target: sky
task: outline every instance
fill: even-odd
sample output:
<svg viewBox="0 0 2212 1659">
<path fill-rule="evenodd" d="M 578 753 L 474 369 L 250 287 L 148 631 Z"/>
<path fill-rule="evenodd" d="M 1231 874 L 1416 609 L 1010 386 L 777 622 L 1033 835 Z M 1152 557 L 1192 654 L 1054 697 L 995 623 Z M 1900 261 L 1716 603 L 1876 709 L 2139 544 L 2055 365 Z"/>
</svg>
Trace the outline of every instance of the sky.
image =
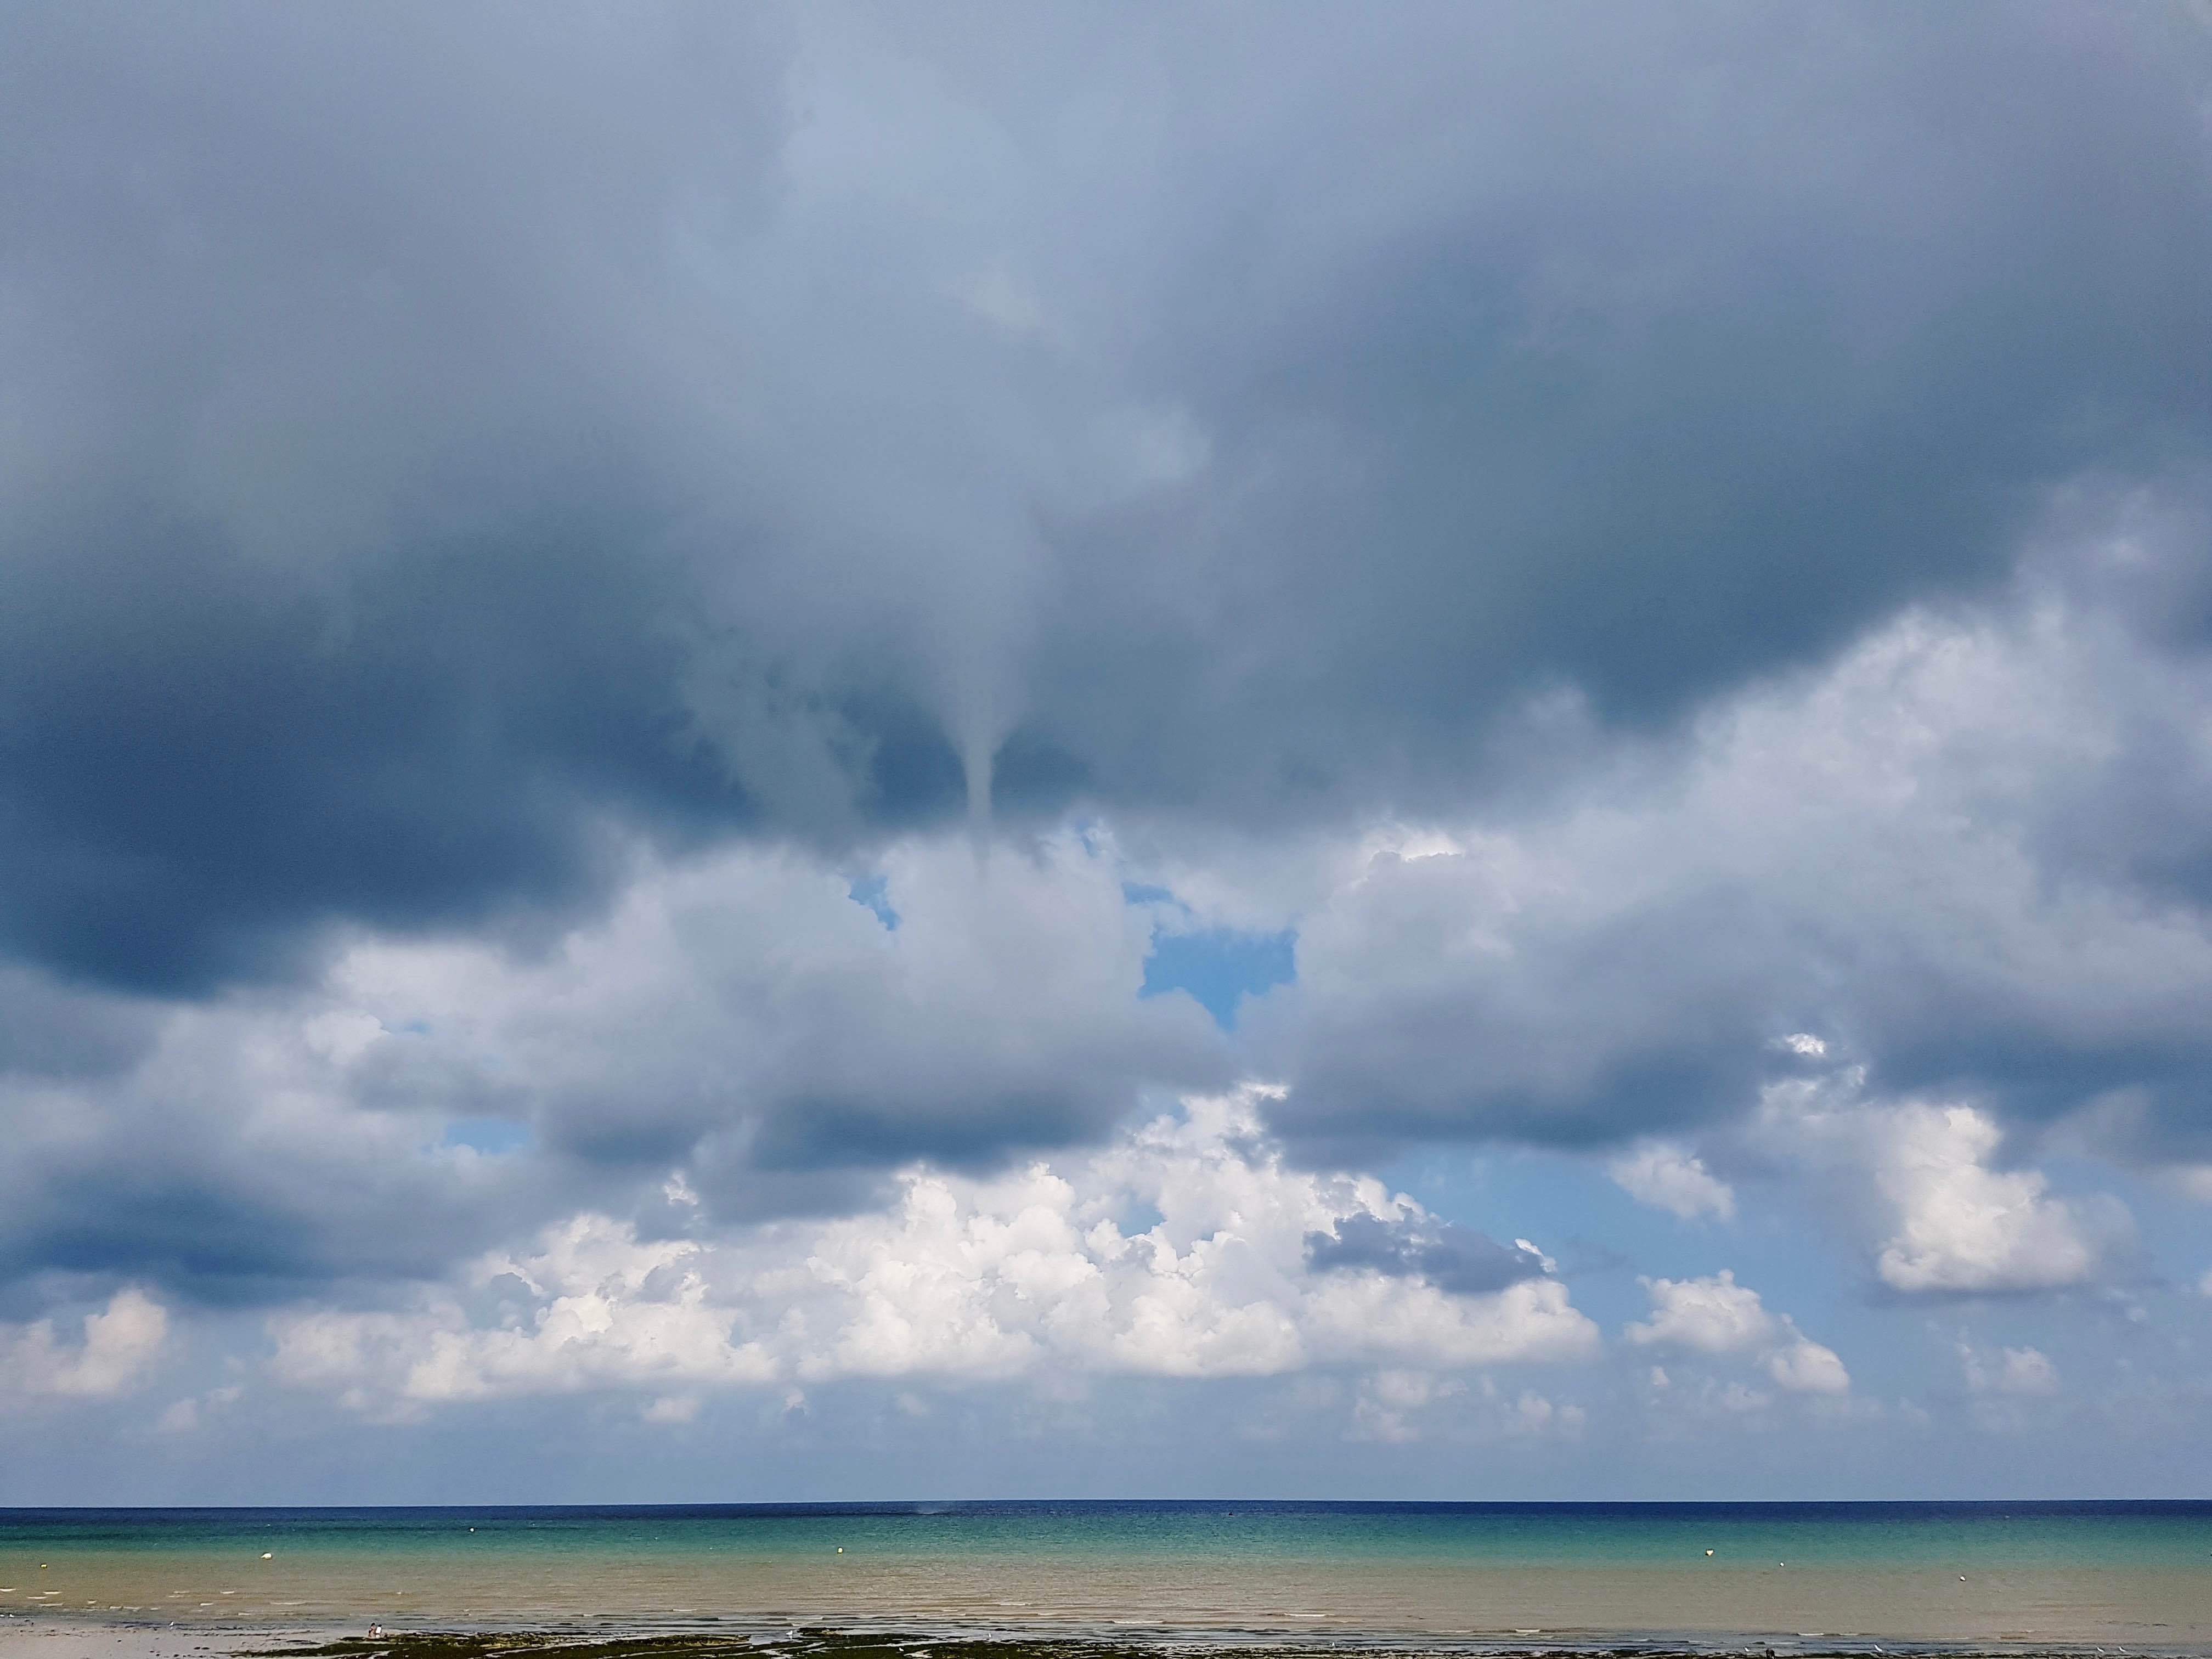
<svg viewBox="0 0 2212 1659">
<path fill-rule="evenodd" d="M 119 6 L 19 8 L 0 86 L 0 1503 L 608 1502 L 1055 1496 L 1528 1498 L 2204 1496 L 2212 1470 L 2212 22 L 2183 3 L 910 6 Z"/>
</svg>

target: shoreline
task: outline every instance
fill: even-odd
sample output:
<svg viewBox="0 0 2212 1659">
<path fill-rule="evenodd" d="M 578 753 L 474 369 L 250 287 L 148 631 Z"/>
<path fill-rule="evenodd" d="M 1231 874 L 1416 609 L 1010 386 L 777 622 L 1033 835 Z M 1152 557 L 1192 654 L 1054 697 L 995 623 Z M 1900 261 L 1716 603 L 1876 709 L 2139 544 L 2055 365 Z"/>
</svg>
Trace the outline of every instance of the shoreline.
<svg viewBox="0 0 2212 1659">
<path fill-rule="evenodd" d="M 918 1620 L 793 1625 L 762 1618 L 647 1620 L 630 1615 L 537 1620 L 430 1621 L 370 1635 L 360 1621 L 246 1619 L 162 1623 L 56 1612 L 0 1613 L 0 1659 L 1158 1659 L 1164 1655 L 1219 1654 L 1240 1659 L 1310 1659 L 1316 1654 L 1401 1659 L 1432 1655 L 1458 1659 L 2212 1659 L 2212 1646 L 2034 1638 L 1957 1641 L 1893 1640 L 1826 1632 L 1681 1633 L 1604 1631 L 1503 1632 L 1445 1638 L 1349 1631 L 1304 1632 L 1155 1625 L 928 1627 Z"/>
</svg>

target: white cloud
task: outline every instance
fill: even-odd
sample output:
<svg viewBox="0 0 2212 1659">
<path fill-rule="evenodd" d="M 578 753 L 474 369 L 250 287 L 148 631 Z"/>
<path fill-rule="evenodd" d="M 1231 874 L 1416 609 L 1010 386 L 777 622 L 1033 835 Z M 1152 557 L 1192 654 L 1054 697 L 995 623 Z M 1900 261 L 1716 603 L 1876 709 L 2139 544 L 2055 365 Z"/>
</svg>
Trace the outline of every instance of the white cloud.
<svg viewBox="0 0 2212 1659">
<path fill-rule="evenodd" d="M 190 1434 L 202 1427 L 207 1413 L 225 1407 L 235 1402 L 242 1395 L 242 1387 L 234 1384 L 215 1389 L 203 1396 L 191 1396 L 173 1401 L 155 1421 L 156 1431 L 167 1434 Z"/>
<path fill-rule="evenodd" d="M 1640 1201 L 1690 1221 L 1705 1216 L 1729 1220 L 1735 1213 L 1735 1201 L 1733 1189 L 1711 1174 L 1702 1158 L 1670 1142 L 1646 1139 L 1607 1164 L 1607 1174 L 1615 1183 Z"/>
<path fill-rule="evenodd" d="M 1187 996 L 1142 997 L 1152 918 L 1124 896 L 1128 873 L 1108 837 L 1065 830 L 983 860 L 964 834 L 907 838 L 880 849 L 875 873 L 894 928 L 854 896 L 852 872 L 793 851 L 742 846 L 677 863 L 647 858 L 608 915 L 565 936 L 558 951 L 523 957 L 478 941 L 368 939 L 341 957 L 331 978 L 349 1005 L 410 1039 L 377 1043 L 362 1060 L 380 1088 L 465 1113 L 493 1105 L 528 1119 L 544 1145 L 593 1157 L 609 1140 L 663 1146 L 682 1191 L 727 1200 L 735 1188 L 779 1188 L 848 1169 L 876 1174 L 933 1152 L 1090 1142 L 1148 1085 L 1188 1090 L 1228 1081 L 1230 1066 L 1214 1022 Z"/>
<path fill-rule="evenodd" d="M 1877 1266 L 1883 1280 L 1899 1291 L 2041 1289 L 2081 1283 L 2093 1276 L 2098 1265 L 2097 1249 L 2072 1205 L 2046 1195 L 2048 1180 L 2039 1170 L 1993 1170 L 1985 1162 L 2002 1137 L 1995 1121 L 1971 1107 L 1906 1105 L 1892 1110 L 1889 1133 L 1875 1169 L 1876 1182 L 1899 1212 L 1898 1232 L 1882 1249 Z"/>
<path fill-rule="evenodd" d="M 1453 1399 L 1466 1394 L 1463 1382 L 1438 1378 L 1426 1372 L 1386 1369 L 1362 1380 L 1353 1405 L 1351 1433 L 1352 1438 L 1402 1444 L 1423 1437 L 1418 1414 L 1441 1400 Z"/>
<path fill-rule="evenodd" d="M 2197 1201 L 2212 1204 L 2212 1162 L 2173 1166 L 2167 1172 L 2169 1182 L 2185 1195 Z"/>
<path fill-rule="evenodd" d="M 1572 1404 L 1561 1405 L 1532 1389 L 1523 1389 L 1516 1399 L 1508 1419 L 1508 1430 L 1517 1434 L 1534 1436 L 1549 1434 L 1569 1437 L 1579 1436 L 1587 1425 L 1587 1414 L 1583 1407 Z"/>
<path fill-rule="evenodd" d="M 613 1383 L 642 1386 L 765 1381 L 776 1367 L 759 1346 L 732 1338 L 732 1312 L 714 1304 L 696 1264 L 701 1247 L 689 1241 L 642 1242 L 629 1224 L 588 1214 L 546 1231 L 534 1255 L 489 1257 L 477 1266 L 480 1285 L 511 1279 L 532 1306 L 531 1317 L 486 1328 L 471 1323 L 458 1298 L 446 1294 L 410 1314 L 318 1311 L 279 1316 L 271 1322 L 275 1375 L 286 1383 L 331 1388 L 355 1408 L 368 1409 L 392 1397 L 415 1403 L 575 1390 Z"/>
<path fill-rule="evenodd" d="M 2048 1395 L 2057 1392 L 2059 1376 L 2047 1356 L 2032 1346 L 2007 1347 L 1994 1354 L 1962 1341 L 1959 1349 L 1967 1388 L 1974 1393 L 2029 1396 Z"/>
<path fill-rule="evenodd" d="M 1862 1073 L 1851 1067 L 1829 1079 L 1791 1081 L 1769 1087 L 1762 1115 L 1765 1131 L 1789 1147 L 1860 1182 L 1881 1235 L 1875 1267 L 1884 1284 L 1905 1292 L 1998 1292 L 2057 1289 L 2090 1282 L 2132 1229 L 2125 1210 L 2109 1197 L 2083 1203 L 2052 1195 L 2042 1171 L 1992 1167 L 2004 1134 L 1989 1113 L 1966 1103 L 1869 1101 L 1861 1097 Z"/>
<path fill-rule="evenodd" d="M 331 1009 L 309 1018 L 301 1024 L 301 1035 L 308 1050 L 341 1066 L 350 1065 L 389 1033 L 376 1016 L 357 1010 Z"/>
<path fill-rule="evenodd" d="M 115 1292 L 104 1310 L 84 1316 L 82 1341 L 71 1346 L 59 1339 L 50 1319 L 21 1327 L 0 1327 L 0 1395 L 93 1398 L 118 1395 L 140 1382 L 166 1340 L 168 1322 L 166 1310 L 143 1291 L 130 1286 Z"/>
<path fill-rule="evenodd" d="M 1778 1329 L 1775 1318 L 1765 1310 L 1756 1291 L 1736 1283 L 1732 1270 L 1724 1269 L 1714 1276 L 1687 1280 L 1643 1279 L 1655 1310 L 1650 1321 L 1627 1327 L 1625 1334 L 1633 1344 L 1673 1346 L 1709 1354 L 1736 1353 L 1769 1341 Z"/>
<path fill-rule="evenodd" d="M 1850 1391 L 1850 1376 L 1838 1355 L 1833 1350 L 1802 1336 L 1766 1355 L 1763 1363 L 1770 1376 L 1782 1388 L 1797 1393 L 1840 1395 Z"/>
<path fill-rule="evenodd" d="M 1650 1320 L 1628 1326 L 1624 1334 L 1633 1345 L 1668 1346 L 1716 1357 L 1757 1354 L 1759 1363 L 1776 1385 L 1795 1393 L 1838 1395 L 1849 1392 L 1850 1375 L 1835 1352 L 1803 1336 L 1790 1318 L 1768 1311 L 1756 1291 L 1737 1283 L 1730 1269 L 1711 1276 L 1685 1280 L 1642 1279 L 1654 1307 Z M 1654 1368 L 1654 1386 L 1665 1387 L 1664 1374 Z"/>
<path fill-rule="evenodd" d="M 1400 1443 L 1439 1439 L 1485 1442 L 1578 1437 L 1587 1427 L 1587 1413 L 1582 1406 L 1558 1401 L 1531 1388 L 1510 1395 L 1486 1376 L 1471 1387 L 1465 1380 L 1423 1370 L 1385 1369 L 1361 1379 L 1354 1398 L 1348 1433 L 1352 1439 Z"/>
<path fill-rule="evenodd" d="M 772 1223 L 706 1237 L 651 1241 L 606 1216 L 580 1216 L 542 1235 L 534 1249 L 488 1257 L 473 1275 L 481 1294 L 508 1300 L 504 1317 L 471 1312 L 459 1293 L 441 1293 L 408 1314 L 306 1311 L 274 1321 L 276 1374 L 289 1383 L 331 1389 L 362 1410 L 404 1409 L 446 1401 L 609 1387 L 698 1388 L 850 1376 L 1008 1377 L 1049 1370 L 1189 1376 L 1257 1376 L 1378 1360 L 1436 1370 L 1588 1356 L 1598 1337 L 1557 1279 L 1538 1274 L 1486 1295 L 1450 1295 L 1420 1277 L 1313 1268 L 1305 1240 L 1352 1215 L 1406 1221 L 1422 1212 L 1370 1178 L 1291 1170 L 1263 1138 L 1257 1091 L 1229 1097 L 1198 1099 L 1087 1157 L 980 1179 L 919 1166 L 905 1172 L 891 1208 L 823 1222 Z M 1121 1219 L 1134 1212 L 1160 1218 L 1131 1232 Z"/>
</svg>

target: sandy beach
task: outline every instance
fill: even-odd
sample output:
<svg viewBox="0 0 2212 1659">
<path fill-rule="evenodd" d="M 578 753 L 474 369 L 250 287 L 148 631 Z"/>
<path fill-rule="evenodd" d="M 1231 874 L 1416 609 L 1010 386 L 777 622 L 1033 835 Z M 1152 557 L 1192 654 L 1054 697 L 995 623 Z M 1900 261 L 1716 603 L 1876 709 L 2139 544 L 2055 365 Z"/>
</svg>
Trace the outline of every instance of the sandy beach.
<svg viewBox="0 0 2212 1659">
<path fill-rule="evenodd" d="M 330 1638 L 330 1632 L 312 1632 L 301 1628 L 273 1626 L 248 1632 L 234 1629 L 166 1627 L 102 1621 L 33 1618 L 17 1615 L 0 1618 L 0 1659 L 216 1659 L 244 1650 L 293 1646 Z"/>
</svg>

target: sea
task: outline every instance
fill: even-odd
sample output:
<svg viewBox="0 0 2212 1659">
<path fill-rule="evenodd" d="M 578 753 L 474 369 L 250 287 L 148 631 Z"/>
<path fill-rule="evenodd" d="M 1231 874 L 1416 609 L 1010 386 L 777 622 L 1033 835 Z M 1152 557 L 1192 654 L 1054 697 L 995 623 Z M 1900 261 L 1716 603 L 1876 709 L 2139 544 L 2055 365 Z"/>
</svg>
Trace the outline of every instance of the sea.
<svg viewBox="0 0 2212 1659">
<path fill-rule="evenodd" d="M 1696 1652 L 2079 1651 L 2212 1656 L 2212 1503 L 1409 1504 L 1261 1502 L 926 1502 L 621 1507 L 0 1510 L 0 1620 L 82 1620 L 176 1626 L 658 1632 L 896 1631 L 924 1639 L 982 1636 L 1168 1647 L 1255 1645 L 1484 1652 L 1657 1648 Z"/>
</svg>

